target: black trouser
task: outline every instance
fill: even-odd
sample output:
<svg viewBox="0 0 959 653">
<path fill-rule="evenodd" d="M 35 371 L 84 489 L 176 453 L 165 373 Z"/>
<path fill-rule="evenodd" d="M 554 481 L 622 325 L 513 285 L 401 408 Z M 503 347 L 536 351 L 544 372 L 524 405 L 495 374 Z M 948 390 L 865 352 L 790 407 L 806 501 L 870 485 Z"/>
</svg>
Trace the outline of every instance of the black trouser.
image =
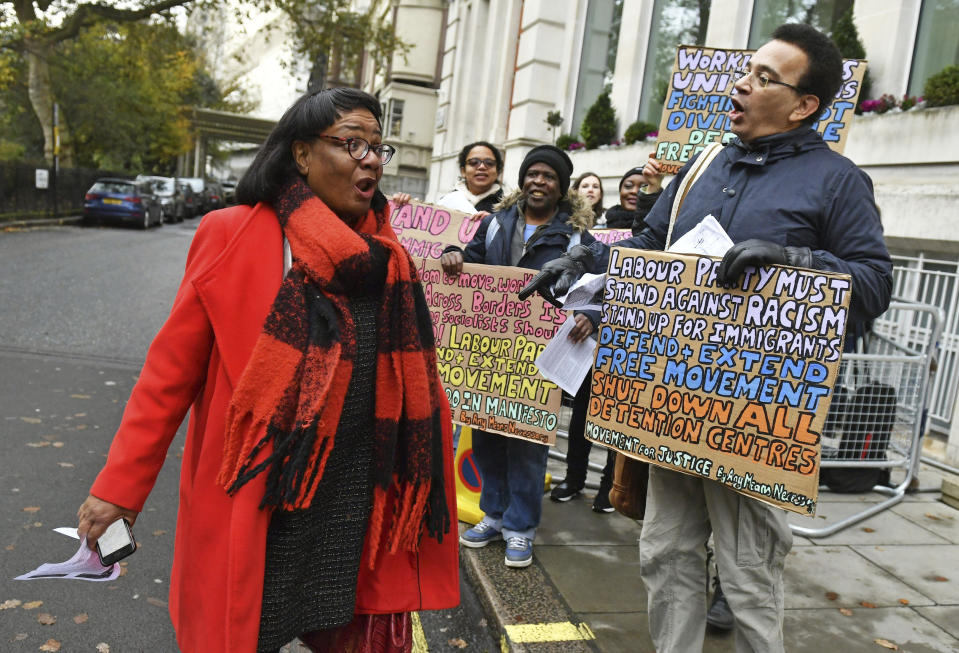
<svg viewBox="0 0 959 653">
<path fill-rule="evenodd" d="M 568 433 L 567 462 L 567 470 L 565 481 L 571 488 L 582 488 L 585 483 L 588 469 L 589 455 L 593 443 L 585 437 L 585 426 L 589 395 L 589 382 L 591 378 L 588 374 L 573 401 Z M 608 492 L 612 486 L 615 452 L 611 448 L 607 453 L 607 457 L 600 485 L 600 492 Z"/>
</svg>

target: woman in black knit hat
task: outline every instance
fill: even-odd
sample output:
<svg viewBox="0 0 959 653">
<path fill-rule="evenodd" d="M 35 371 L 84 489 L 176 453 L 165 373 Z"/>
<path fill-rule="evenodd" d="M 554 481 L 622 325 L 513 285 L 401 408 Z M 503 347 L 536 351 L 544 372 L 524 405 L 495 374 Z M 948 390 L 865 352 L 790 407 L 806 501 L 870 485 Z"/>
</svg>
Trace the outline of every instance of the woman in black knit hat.
<svg viewBox="0 0 959 653">
<path fill-rule="evenodd" d="M 645 226 L 644 219 L 661 193 L 663 176 L 657 161 L 650 157 L 644 166 L 631 168 L 623 176 L 619 184 L 620 203 L 606 210 L 605 215 L 607 228 L 624 229 L 632 229 L 634 235 L 640 233 Z"/>
</svg>

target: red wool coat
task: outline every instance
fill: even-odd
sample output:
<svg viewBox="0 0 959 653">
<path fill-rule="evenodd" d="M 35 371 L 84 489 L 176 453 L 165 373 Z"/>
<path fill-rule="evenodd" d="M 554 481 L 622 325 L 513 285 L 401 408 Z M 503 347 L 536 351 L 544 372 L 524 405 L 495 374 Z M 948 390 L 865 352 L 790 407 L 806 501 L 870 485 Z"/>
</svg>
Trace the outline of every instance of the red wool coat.
<svg viewBox="0 0 959 653">
<path fill-rule="evenodd" d="M 131 395 L 105 465 L 90 491 L 94 496 L 130 509 L 141 510 L 163 463 L 168 447 L 188 409 L 192 410 L 182 462 L 179 505 L 169 606 L 180 649 L 186 652 L 254 653 L 258 637 L 269 513 L 257 508 L 264 492 L 264 473 L 230 496 L 214 482 L 220 467 L 224 436 L 224 417 L 232 392 L 245 367 L 282 280 L 283 256 L 282 234 L 273 210 L 262 203 L 255 207 L 239 206 L 213 212 L 203 219 L 192 242 L 184 275 L 169 317 L 151 345 L 141 375 Z M 418 554 L 387 554 L 381 545 L 373 570 L 369 569 L 369 542 L 365 547 L 359 573 L 356 612 L 381 613 L 451 608 L 459 603 L 456 526 L 441 541 L 423 536 Z M 451 445 L 448 436 L 444 444 L 447 504 L 456 524 Z"/>
</svg>

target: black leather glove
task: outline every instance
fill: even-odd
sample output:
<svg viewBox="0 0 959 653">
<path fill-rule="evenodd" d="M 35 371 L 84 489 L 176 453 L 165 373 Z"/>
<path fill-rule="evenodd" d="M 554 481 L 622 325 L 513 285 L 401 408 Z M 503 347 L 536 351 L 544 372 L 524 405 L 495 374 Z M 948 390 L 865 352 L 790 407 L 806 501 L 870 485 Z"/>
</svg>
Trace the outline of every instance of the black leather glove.
<svg viewBox="0 0 959 653">
<path fill-rule="evenodd" d="M 717 282 L 724 287 L 729 288 L 737 285 L 742 277 L 745 267 L 750 265 L 757 266 L 775 264 L 806 268 L 812 268 L 813 263 L 812 252 L 808 247 L 786 247 L 767 241 L 756 239 L 750 239 L 736 244 L 727 251 L 722 260 L 717 271 Z"/>
<path fill-rule="evenodd" d="M 541 270 L 518 294 L 519 300 L 524 300 L 536 291 L 553 305 L 559 307 L 563 306 L 555 298 L 567 293 L 569 289 L 585 272 L 593 263 L 593 255 L 591 250 L 583 245 L 576 245 L 562 256 L 546 263 Z"/>
</svg>

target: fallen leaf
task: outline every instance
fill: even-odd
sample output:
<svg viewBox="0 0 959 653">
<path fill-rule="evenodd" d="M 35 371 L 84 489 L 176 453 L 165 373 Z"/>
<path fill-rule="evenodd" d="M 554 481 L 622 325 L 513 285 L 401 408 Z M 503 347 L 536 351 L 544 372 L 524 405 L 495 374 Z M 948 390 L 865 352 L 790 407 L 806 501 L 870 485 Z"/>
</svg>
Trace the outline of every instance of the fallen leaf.
<svg viewBox="0 0 959 653">
<path fill-rule="evenodd" d="M 893 650 L 899 650 L 899 646 L 885 639 L 878 638 L 873 641 L 881 646 L 888 649 Z"/>
<path fill-rule="evenodd" d="M 50 652 L 51 651 L 55 652 L 60 650 L 61 646 L 60 642 L 54 639 L 48 639 L 44 644 L 39 647 L 40 651 Z"/>
<path fill-rule="evenodd" d="M 33 601 L 29 602 L 23 604 L 23 609 L 27 610 L 31 610 L 39 607 L 44 604 L 42 600 Z"/>
<path fill-rule="evenodd" d="M 830 592 L 826 592 L 825 596 L 828 600 L 833 601 L 837 599 L 839 595 L 835 592 L 829 591 Z"/>
<path fill-rule="evenodd" d="M 22 601 L 17 599 L 9 599 L 0 604 L 0 610 L 4 610 L 19 607 L 22 603 Z"/>
<path fill-rule="evenodd" d="M 925 513 L 925 517 L 937 521 L 941 521 L 941 517 L 934 515 L 930 513 Z"/>
<path fill-rule="evenodd" d="M 9 551 L 13 551 L 15 549 L 15 545 L 7 545 L 5 548 L 5 550 Z"/>
<path fill-rule="evenodd" d="M 18 633 L 14 636 L 13 641 L 22 641 L 28 638 L 28 634 L 26 633 Z"/>
<path fill-rule="evenodd" d="M 935 582 L 948 582 L 949 579 L 945 577 L 938 575 L 935 575 L 927 577 L 928 580 L 931 580 Z"/>
<path fill-rule="evenodd" d="M 110 653 L 110 648 L 108 644 L 101 642 L 96 645 L 96 649 L 98 653 Z"/>
<path fill-rule="evenodd" d="M 900 598 L 899 601 L 900 604 L 905 605 L 909 605 L 909 600 L 904 598 Z"/>
<path fill-rule="evenodd" d="M 42 420 L 40 418 L 30 417 L 20 417 L 20 420 L 27 423 L 33 424 L 37 424 L 41 423 Z"/>
<path fill-rule="evenodd" d="M 871 602 L 867 601 L 863 601 L 859 604 L 863 607 L 868 608 L 875 608 L 878 606 L 877 605 Z"/>
<path fill-rule="evenodd" d="M 33 513 L 38 512 L 41 508 L 42 507 L 36 506 L 29 506 L 27 507 L 22 508 L 22 512 Z"/>
<path fill-rule="evenodd" d="M 123 566 L 121 566 L 119 576 L 125 576 L 127 573 L 127 567 Z"/>
<path fill-rule="evenodd" d="M 453 647 L 463 649 L 468 647 L 468 645 L 463 639 L 459 638 L 453 638 L 448 640 L 448 644 Z"/>
<path fill-rule="evenodd" d="M 56 617 L 48 613 L 39 613 L 37 619 L 38 623 L 42 625 L 52 625 L 56 623 L 57 619 Z"/>
<path fill-rule="evenodd" d="M 64 443 L 61 441 L 56 441 L 58 442 L 53 442 L 52 445 L 55 448 L 60 448 L 64 446 Z"/>
<path fill-rule="evenodd" d="M 153 535 L 156 536 L 160 536 L 166 534 L 166 530 L 159 529 L 161 530 L 157 530 L 153 531 Z"/>
<path fill-rule="evenodd" d="M 845 616 L 852 616 L 853 614 L 852 610 L 851 610 L 847 608 L 839 608 L 839 612 Z"/>
<path fill-rule="evenodd" d="M 72 397 L 70 398 L 85 399 L 90 399 L 92 395 L 76 394 L 72 394 L 68 396 Z"/>
<path fill-rule="evenodd" d="M 79 624 L 86 622 L 88 619 L 88 613 L 82 613 L 74 616 L 73 619 L 74 623 Z"/>
<path fill-rule="evenodd" d="M 161 600 L 153 597 L 149 597 L 145 600 L 150 604 L 162 608 L 166 608 L 168 604 Z"/>
<path fill-rule="evenodd" d="M 77 425 L 76 425 L 75 429 L 79 431 L 81 430 L 85 430 L 87 427 L 87 426 L 83 424 L 79 424 Z"/>
<path fill-rule="evenodd" d="M 75 413 L 74 416 L 75 417 L 83 417 L 87 416 L 87 413 L 83 412 L 79 413 Z"/>
<path fill-rule="evenodd" d="M 876 530 L 870 527 L 863 527 L 862 530 L 863 532 L 872 533 Z"/>
<path fill-rule="evenodd" d="M 47 447 L 50 446 L 50 442 L 44 441 L 40 441 L 42 442 L 30 442 L 26 443 L 27 446 L 35 448 Z"/>
<path fill-rule="evenodd" d="M 58 466 L 65 468 L 73 468 L 76 466 L 72 463 L 66 462 L 58 462 Z"/>
<path fill-rule="evenodd" d="M 34 522 L 33 525 L 34 527 L 38 528 L 42 526 L 42 522 Z"/>
</svg>

